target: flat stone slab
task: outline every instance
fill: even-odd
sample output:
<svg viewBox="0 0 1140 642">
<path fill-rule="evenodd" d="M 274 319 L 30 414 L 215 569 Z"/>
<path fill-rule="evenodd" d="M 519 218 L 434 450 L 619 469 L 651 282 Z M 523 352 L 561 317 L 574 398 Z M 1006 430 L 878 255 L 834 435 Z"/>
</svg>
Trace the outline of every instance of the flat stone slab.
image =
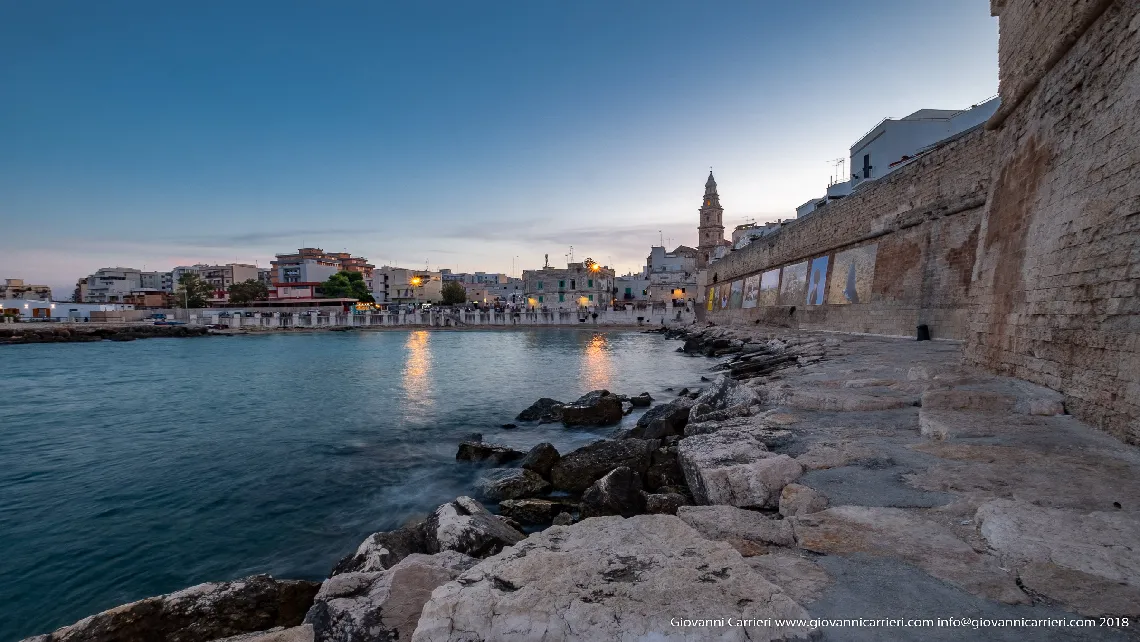
<svg viewBox="0 0 1140 642">
<path fill-rule="evenodd" d="M 894 508 L 854 506 L 838 506 L 823 511 L 791 519 L 798 546 L 811 551 L 829 554 L 845 554 L 862 553 L 897 558 L 915 565 L 936 577 L 952 583 L 973 594 L 1012 604 L 1029 602 L 1028 596 L 1017 587 L 1014 574 L 1000 569 L 997 560 L 979 554 L 968 544 L 955 536 L 943 526 L 905 510 Z"/>
<path fill-rule="evenodd" d="M 791 524 L 788 520 L 776 519 L 760 513 L 729 506 L 681 506 L 676 513 L 679 518 L 707 538 L 730 543 L 744 555 L 749 556 L 753 554 L 748 544 L 783 546 L 792 546 L 795 542 Z"/>
<path fill-rule="evenodd" d="M 807 615 L 803 608 L 756 572 L 729 544 L 707 540 L 674 515 L 644 515 L 626 519 L 615 517 L 592 518 L 568 527 L 553 527 L 485 561 L 435 591 L 425 606 L 413 639 L 417 642 L 469 641 L 660 640 L 782 640 L 808 637 L 810 630 L 755 626 L 677 626 L 676 620 L 799 618 Z"/>
<path fill-rule="evenodd" d="M 725 429 L 719 432 L 687 437 L 678 443 L 678 457 L 688 485 L 697 504 L 718 504 L 742 507 L 778 508 L 780 494 L 784 486 L 798 478 L 802 472 L 802 466 L 788 455 L 776 455 L 746 433 Z"/>
</svg>

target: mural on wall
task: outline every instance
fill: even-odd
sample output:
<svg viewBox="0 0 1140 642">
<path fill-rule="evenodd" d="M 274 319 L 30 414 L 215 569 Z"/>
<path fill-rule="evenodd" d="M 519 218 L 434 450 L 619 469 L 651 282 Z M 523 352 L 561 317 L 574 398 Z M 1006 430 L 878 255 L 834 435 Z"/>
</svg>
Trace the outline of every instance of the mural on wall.
<svg viewBox="0 0 1140 642">
<path fill-rule="evenodd" d="M 807 284 L 808 262 L 784 266 L 779 299 L 781 305 L 800 305 L 804 302 L 807 290 Z"/>
<path fill-rule="evenodd" d="M 825 301 L 825 296 L 827 281 L 828 256 L 822 256 L 811 261 L 811 268 L 807 286 L 808 288 L 805 303 L 808 305 L 822 305 Z"/>
<path fill-rule="evenodd" d="M 707 311 L 711 311 L 714 309 L 714 305 L 716 301 L 716 286 L 710 286 L 708 290 L 706 302 L 707 302 Z"/>
<path fill-rule="evenodd" d="M 780 269 L 775 269 L 763 273 L 760 277 L 759 282 L 759 290 L 757 300 L 758 305 L 765 306 L 770 306 L 777 305 L 778 300 L 780 277 Z"/>
<path fill-rule="evenodd" d="M 827 299 L 828 304 L 866 303 L 870 301 L 873 282 L 877 249 L 877 243 L 840 252 L 835 255 Z"/>
<path fill-rule="evenodd" d="M 731 287 L 729 305 L 730 309 L 741 309 L 743 296 L 743 280 L 737 280 L 732 282 Z"/>
<path fill-rule="evenodd" d="M 742 305 L 743 309 L 755 308 L 758 302 L 760 279 L 760 275 L 754 275 L 744 279 L 744 289 Z"/>
<path fill-rule="evenodd" d="M 718 289 L 718 310 L 725 310 L 729 308 L 730 286 L 729 284 L 721 284 Z"/>
</svg>

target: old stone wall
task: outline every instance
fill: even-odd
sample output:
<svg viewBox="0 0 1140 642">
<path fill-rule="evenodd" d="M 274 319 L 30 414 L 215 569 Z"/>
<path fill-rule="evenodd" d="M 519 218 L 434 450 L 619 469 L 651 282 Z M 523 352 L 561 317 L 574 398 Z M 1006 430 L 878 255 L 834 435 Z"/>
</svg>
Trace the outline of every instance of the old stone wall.
<svg viewBox="0 0 1140 642">
<path fill-rule="evenodd" d="M 1012 110 L 1003 106 L 992 122 L 996 160 L 988 201 L 981 218 L 965 357 L 995 371 L 1047 385 L 1065 394 L 1068 411 L 1133 444 L 1140 440 L 1140 215 L 1140 2 L 1007 0 L 994 6 L 1000 20 L 1003 101 L 1019 92 L 1006 84 L 1014 79 L 1029 90 Z"/>
<path fill-rule="evenodd" d="M 978 129 L 944 145 L 903 168 L 844 199 L 833 202 L 714 263 L 706 273 L 706 291 L 705 318 L 720 323 L 766 323 L 807 328 L 913 336 L 919 323 L 928 325 L 934 337 L 963 339 L 966 331 L 969 287 L 984 200 L 988 191 L 992 164 L 992 135 Z M 749 306 L 747 302 L 732 300 L 731 282 L 741 282 L 741 300 L 747 278 L 790 266 L 780 274 L 781 296 Z M 806 290 L 801 296 L 785 287 L 797 275 L 793 266 L 825 257 L 829 268 L 824 271 L 822 304 L 811 304 Z M 843 295 L 851 262 L 857 263 L 856 279 L 863 290 L 855 303 Z M 849 251 L 865 252 L 869 260 L 848 259 Z M 725 288 L 731 293 L 724 307 L 716 289 Z"/>
</svg>

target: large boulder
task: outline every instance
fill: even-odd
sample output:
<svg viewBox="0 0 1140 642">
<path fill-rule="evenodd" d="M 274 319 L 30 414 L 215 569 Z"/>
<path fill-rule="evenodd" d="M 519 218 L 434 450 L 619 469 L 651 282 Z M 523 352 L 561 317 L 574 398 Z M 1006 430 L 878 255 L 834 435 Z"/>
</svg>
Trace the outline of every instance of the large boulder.
<svg viewBox="0 0 1140 642">
<path fill-rule="evenodd" d="M 643 475 L 649 468 L 652 458 L 652 452 L 656 449 L 658 442 L 654 440 L 626 439 L 624 440 L 600 440 L 566 454 L 551 471 L 551 480 L 557 489 L 575 492 L 582 492 L 607 473 L 620 466 L 626 466 L 639 475 Z"/>
<path fill-rule="evenodd" d="M 573 403 L 565 405 L 562 409 L 562 422 L 568 426 L 603 426 L 615 424 L 621 421 L 623 414 L 621 398 L 605 390 L 595 390 L 581 397 Z"/>
<path fill-rule="evenodd" d="M 786 455 L 776 455 L 746 433 L 730 430 L 687 437 L 678 443 L 678 457 L 688 485 L 697 504 L 720 504 L 751 508 L 777 508 L 782 489 L 801 475 L 804 469 L 797 461 Z"/>
<path fill-rule="evenodd" d="M 792 483 L 784 487 L 779 500 L 779 513 L 786 517 L 811 514 L 827 509 L 829 505 L 829 501 L 826 496 L 814 489 L 800 484 Z"/>
<path fill-rule="evenodd" d="M 487 462 L 500 465 L 525 457 L 522 452 L 503 445 L 499 445 L 478 441 L 468 440 L 460 443 L 455 460 L 479 462 Z"/>
<path fill-rule="evenodd" d="M 673 492 L 666 493 L 645 494 L 646 513 L 651 514 L 666 514 L 675 515 L 679 508 L 686 505 L 688 501 L 683 495 Z"/>
<path fill-rule="evenodd" d="M 423 606 L 437 587 L 454 579 L 477 563 L 475 559 L 453 551 L 447 551 L 434 555 L 412 554 L 388 570 L 368 573 L 348 573 L 331 578 L 323 584 L 305 618 L 305 622 L 312 627 L 315 642 L 370 642 L 378 640 L 407 640 L 414 633 Z"/>
<path fill-rule="evenodd" d="M 550 442 L 544 442 L 536 445 L 530 449 L 520 463 L 521 468 L 533 471 L 545 478 L 549 478 L 552 469 L 559 461 L 561 457 L 556 448 Z"/>
<path fill-rule="evenodd" d="M 525 535 L 508 525 L 485 509 L 481 503 L 469 497 L 462 496 L 437 508 L 425 522 L 427 553 L 434 554 L 446 550 L 452 550 L 474 557 L 485 557 L 496 554 L 505 547 L 512 545 L 523 539 Z"/>
<path fill-rule="evenodd" d="M 708 628 L 673 625 L 673 621 L 718 618 L 741 620 L 808 618 L 806 611 L 750 567 L 728 543 L 708 541 L 673 515 L 643 515 L 625 519 L 614 516 L 587 519 L 572 526 L 554 526 L 476 566 L 435 591 L 425 606 L 412 641 L 419 642 L 494 640 L 499 642 L 591 640 L 715 639 L 726 640 L 769 640 L 805 637 L 812 632 L 806 628 L 765 627 L 761 624 Z"/>
<path fill-rule="evenodd" d="M 540 495 L 550 489 L 550 483 L 537 473 L 530 470 L 519 468 L 497 468 L 485 472 L 475 483 L 476 490 L 482 497 L 492 500 L 501 500 Z"/>
<path fill-rule="evenodd" d="M 621 433 L 618 438 L 633 438 L 656 439 L 674 435 L 682 435 L 689 420 L 690 409 L 695 402 L 687 397 L 680 397 L 665 404 L 661 404 L 652 408 L 640 417 L 635 426 Z"/>
<path fill-rule="evenodd" d="M 633 407 L 649 407 L 653 399 L 647 391 L 640 394 L 629 398 L 629 401 Z"/>
<path fill-rule="evenodd" d="M 540 423 L 555 423 L 562 420 L 562 408 L 566 405 L 557 400 L 549 398 L 541 398 L 519 414 L 516 418 L 517 421 L 537 421 Z"/>
<path fill-rule="evenodd" d="M 677 516 L 704 536 L 710 539 L 727 542 L 732 545 L 745 556 L 769 553 L 769 546 L 787 547 L 795 544 L 792 526 L 788 520 L 774 519 L 758 512 L 745 510 L 730 506 L 681 506 L 677 512 Z"/>
<path fill-rule="evenodd" d="M 646 487 L 651 490 L 656 490 L 663 487 L 675 487 L 685 485 L 685 476 L 678 459 L 678 449 L 675 445 L 655 449 L 652 454 L 651 464 L 646 473 Z"/>
<path fill-rule="evenodd" d="M 280 627 L 295 627 L 300 625 L 321 585 L 316 582 L 293 580 L 277 580 L 267 575 L 258 575 L 228 582 L 202 584 L 166 595 L 148 598 L 102 612 L 51 633 L 29 639 L 38 642 L 194 642 L 223 638 Z"/>
<path fill-rule="evenodd" d="M 415 553 L 423 553 L 427 551 L 426 533 L 423 522 L 417 522 L 393 531 L 374 533 L 361 543 L 355 553 L 340 560 L 331 572 L 330 576 L 353 572 L 371 572 L 384 570 L 390 568 L 409 555 Z"/>
<path fill-rule="evenodd" d="M 499 507 L 500 514 L 524 524 L 550 524 L 560 513 L 577 510 L 577 503 L 568 500 L 550 499 L 513 499 L 500 502 Z"/>
<path fill-rule="evenodd" d="M 752 405 L 759 401 L 752 389 L 739 383 L 728 376 L 721 375 L 699 394 L 690 410 L 689 423 L 697 423 L 711 421 L 719 421 L 735 417 L 746 416 L 750 414 Z"/>
<path fill-rule="evenodd" d="M 646 500 L 643 494 L 640 476 L 627 467 L 623 466 L 615 469 L 594 483 L 583 493 L 581 505 L 581 518 L 609 515 L 618 515 L 629 517 L 645 512 Z"/>
</svg>

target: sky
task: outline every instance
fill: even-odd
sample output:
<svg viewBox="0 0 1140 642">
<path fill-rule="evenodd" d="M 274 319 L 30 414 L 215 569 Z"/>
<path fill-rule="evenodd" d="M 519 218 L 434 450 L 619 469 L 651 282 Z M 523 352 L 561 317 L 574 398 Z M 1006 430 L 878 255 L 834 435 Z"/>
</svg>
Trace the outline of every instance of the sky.
<svg viewBox="0 0 1140 642">
<path fill-rule="evenodd" d="M 247 262 L 267 266 L 274 254 L 313 246 L 365 256 L 375 264 L 504 272 L 564 263 L 569 249 L 625 272 L 641 268 L 651 245 L 696 245 L 697 212 L 710 166 L 716 174 L 726 226 L 794 217 L 794 207 L 823 194 L 838 157 L 884 117 L 901 117 L 921 108 L 964 109 L 997 93 L 997 20 L 989 16 L 989 0 L 743 1 L 383 1 L 199 0 L 193 2 L 0 0 L 0 277 L 50 284 L 65 299 L 79 278 L 108 265 L 160 270 L 203 262 Z"/>
</svg>

